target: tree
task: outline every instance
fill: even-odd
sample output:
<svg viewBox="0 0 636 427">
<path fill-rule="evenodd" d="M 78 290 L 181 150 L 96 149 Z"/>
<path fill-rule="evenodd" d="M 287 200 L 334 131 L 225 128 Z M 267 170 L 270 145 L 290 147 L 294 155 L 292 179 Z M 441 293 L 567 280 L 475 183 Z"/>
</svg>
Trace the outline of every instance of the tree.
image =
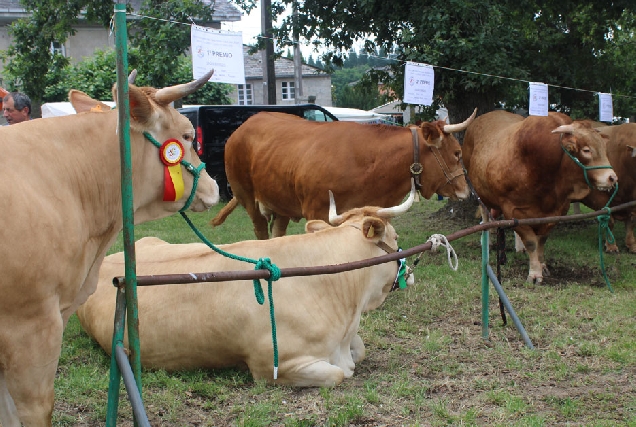
<svg viewBox="0 0 636 427">
<path fill-rule="evenodd" d="M 46 78 L 48 71 L 63 69 L 68 63 L 68 58 L 53 53 L 51 47 L 54 42 L 63 43 L 67 40 L 68 36 L 75 34 L 72 26 L 78 22 L 80 13 L 84 13 L 83 17 L 89 22 L 98 22 L 107 27 L 112 14 L 113 6 L 112 2 L 96 2 L 88 0 L 50 0 L 46 1 L 32 0 L 22 0 L 21 2 L 28 14 L 25 18 L 20 19 L 12 24 L 9 31 L 12 36 L 12 43 L 4 54 L 2 59 L 8 62 L 5 68 L 6 74 L 21 81 L 21 90 L 27 93 L 36 103 L 42 100 L 47 86 L 51 81 Z"/>
<path fill-rule="evenodd" d="M 116 80 L 116 54 L 113 49 L 96 51 L 93 56 L 82 61 L 75 65 L 68 65 L 62 70 L 49 72 L 48 80 L 55 81 L 55 74 L 65 75 L 55 83 L 48 85 L 43 98 L 43 102 L 66 101 L 68 92 L 71 88 L 80 90 L 86 93 L 94 99 L 105 100 L 112 100 L 112 91 L 113 85 Z M 233 90 L 233 85 L 208 82 L 201 88 L 183 99 L 183 104 L 231 104 L 230 94 Z M 172 80 L 168 82 L 167 86 L 182 83 L 192 79 L 192 63 L 189 58 L 182 56 L 173 62 Z M 140 53 L 138 48 L 129 48 L 128 53 L 128 58 L 130 69 L 136 68 L 145 60 Z M 150 85 L 147 77 L 140 75 L 135 83 L 139 86 Z"/>
<path fill-rule="evenodd" d="M 139 75 L 144 76 L 150 86 L 157 87 L 164 87 L 174 80 L 174 58 L 184 56 L 189 52 L 191 40 L 190 29 L 189 25 L 180 25 L 175 23 L 189 23 L 193 17 L 197 22 L 211 22 L 213 10 L 211 5 L 198 0 L 167 1 L 163 0 L 144 0 L 140 10 L 140 14 L 151 18 L 137 20 L 130 25 L 131 45 L 138 48 L 144 55 L 144 60 L 138 64 Z"/>
<path fill-rule="evenodd" d="M 482 2 L 427 0 L 407 0 L 396 2 L 377 0 L 305 0 L 300 8 L 296 26 L 302 37 L 311 40 L 320 40 L 323 48 L 335 49 L 325 55 L 325 60 L 341 65 L 344 53 L 358 40 L 364 40 L 366 52 L 375 52 L 379 48 L 397 52 L 399 61 L 392 71 L 384 75 L 385 81 L 398 95 L 403 94 L 404 61 L 413 61 L 435 65 L 435 94 L 448 109 L 452 123 L 464 120 L 477 106 L 482 114 L 499 106 L 510 108 L 521 105 L 527 106 L 527 81 L 550 83 L 550 101 L 556 109 L 577 116 L 596 117 L 593 90 L 609 91 L 610 85 L 615 93 L 631 94 L 635 84 L 624 68 L 626 60 L 619 58 L 618 52 L 625 53 L 625 44 L 634 42 L 634 20 L 626 19 L 636 8 L 632 1 L 622 0 L 607 2 L 570 0 L 517 2 L 486 1 Z M 286 18 L 278 30 L 280 39 L 292 30 L 293 22 Z M 565 88 L 587 89 L 589 91 L 577 91 Z M 295 0 L 280 0 L 287 5 Z M 617 111 L 622 115 L 628 115 L 626 111 Z"/>
<path fill-rule="evenodd" d="M 5 62 L 5 80 L 10 81 L 9 87 L 16 88 L 16 81 L 20 81 L 20 89 L 28 94 L 37 103 L 45 99 L 57 96 L 51 86 L 59 87 L 64 77 L 60 72 L 68 65 L 68 58 L 51 53 L 52 42 L 64 43 L 70 35 L 74 34 L 73 26 L 81 19 L 91 23 L 99 23 L 108 29 L 113 12 L 113 1 L 67 0 L 21 0 L 28 16 L 13 23 L 10 28 L 12 43 L 2 57 Z M 137 47 L 143 54 L 143 60 L 137 63 L 140 79 L 150 86 L 163 87 L 176 80 L 177 71 L 174 65 L 175 58 L 183 58 L 190 48 L 190 29 L 188 25 L 181 25 L 176 23 L 190 23 L 192 18 L 199 22 L 211 22 L 213 10 L 210 4 L 197 0 L 144 0 L 140 11 L 142 15 L 159 19 L 146 18 L 137 20 L 128 27 L 131 47 Z"/>
</svg>

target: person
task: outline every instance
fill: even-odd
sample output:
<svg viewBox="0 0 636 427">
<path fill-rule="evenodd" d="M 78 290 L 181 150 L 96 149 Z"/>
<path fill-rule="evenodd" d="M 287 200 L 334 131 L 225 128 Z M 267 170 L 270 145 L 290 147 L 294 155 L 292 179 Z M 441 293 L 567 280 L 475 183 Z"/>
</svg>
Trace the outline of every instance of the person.
<svg viewBox="0 0 636 427">
<path fill-rule="evenodd" d="M 9 92 L 3 99 L 2 110 L 3 108 L 3 115 L 9 125 L 11 125 L 31 119 L 31 100 L 26 94 L 19 92 Z"/>
</svg>

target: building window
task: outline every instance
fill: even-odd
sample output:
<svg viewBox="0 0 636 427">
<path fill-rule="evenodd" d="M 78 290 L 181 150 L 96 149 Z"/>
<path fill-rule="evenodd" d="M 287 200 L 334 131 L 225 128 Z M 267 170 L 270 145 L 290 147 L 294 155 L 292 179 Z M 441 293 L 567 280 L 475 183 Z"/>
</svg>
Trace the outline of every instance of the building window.
<svg viewBox="0 0 636 427">
<path fill-rule="evenodd" d="M 295 83 L 292 81 L 288 82 L 284 81 L 282 83 L 282 99 L 285 100 L 290 100 L 295 99 Z"/>
<path fill-rule="evenodd" d="M 52 55 L 58 54 L 62 56 L 66 56 L 64 43 L 63 45 L 62 43 L 55 41 L 53 41 L 50 46 L 50 51 Z"/>
<path fill-rule="evenodd" d="M 238 105 L 253 105 L 253 93 L 251 84 L 238 84 Z"/>
</svg>

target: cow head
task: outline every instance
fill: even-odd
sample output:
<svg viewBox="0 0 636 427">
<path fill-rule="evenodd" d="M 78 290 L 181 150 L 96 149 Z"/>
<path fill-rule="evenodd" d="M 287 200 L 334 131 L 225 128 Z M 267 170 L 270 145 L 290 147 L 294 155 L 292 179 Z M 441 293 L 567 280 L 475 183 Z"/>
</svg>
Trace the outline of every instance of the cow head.
<svg viewBox="0 0 636 427">
<path fill-rule="evenodd" d="M 179 211 L 189 200 L 192 211 L 204 211 L 219 201 L 218 185 L 206 172 L 193 146 L 195 132 L 190 121 L 171 106 L 172 102 L 195 91 L 208 81 L 213 71 L 197 80 L 189 83 L 161 89 L 149 87 L 138 87 L 129 83 L 130 129 L 131 150 L 133 161 L 133 186 L 135 190 L 135 219 L 137 223 L 160 217 Z M 69 99 L 77 112 L 108 112 L 111 108 L 79 91 L 70 90 Z M 182 151 L 181 164 L 170 170 L 170 176 L 166 177 L 166 167 L 162 161 L 159 147 L 166 141 L 173 141 L 175 147 Z M 168 179 L 181 184 L 182 192 L 177 190 L 173 199 L 166 201 L 166 183 Z M 117 103 L 117 94 L 115 86 L 112 92 Z M 196 181 L 195 195 L 191 194 Z M 134 71 L 129 81 L 133 80 Z"/>
<path fill-rule="evenodd" d="M 422 196 L 428 199 L 435 193 L 453 199 L 466 199 L 469 194 L 469 188 L 464 173 L 464 169 L 461 161 L 462 151 L 459 143 L 452 133 L 464 131 L 476 116 L 476 108 L 472 115 L 462 123 L 450 125 L 443 121 L 425 122 L 421 124 L 420 129 L 424 142 L 424 146 L 420 157 L 423 167 L 422 173 L 426 173 L 427 181 L 431 185 L 422 185 L 420 192 Z"/>
<path fill-rule="evenodd" d="M 598 189 L 604 191 L 608 191 L 617 183 L 618 179 L 616 174 L 612 168 L 607 157 L 606 148 L 608 137 L 597 130 L 592 128 L 590 124 L 586 122 L 575 122 L 570 124 L 562 125 L 553 130 L 552 133 L 559 133 L 562 148 L 582 170 L 586 182 L 589 187 Z"/>
</svg>

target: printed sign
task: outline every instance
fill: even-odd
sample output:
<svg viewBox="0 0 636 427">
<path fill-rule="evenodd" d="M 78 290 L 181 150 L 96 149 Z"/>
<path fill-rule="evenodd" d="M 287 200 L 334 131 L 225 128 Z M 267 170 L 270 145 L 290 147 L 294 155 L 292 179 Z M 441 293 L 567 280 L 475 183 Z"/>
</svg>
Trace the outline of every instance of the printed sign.
<svg viewBox="0 0 636 427">
<path fill-rule="evenodd" d="M 613 110 L 612 95 L 607 93 L 598 93 L 599 99 L 599 121 L 604 122 L 613 122 Z"/>
<path fill-rule="evenodd" d="M 405 66 L 404 89 L 404 95 L 403 102 L 410 104 L 414 104 L 430 106 L 433 102 L 434 76 L 434 70 L 432 66 L 425 64 L 411 62 L 407 62 Z"/>
<path fill-rule="evenodd" d="M 244 60 L 243 55 L 242 33 L 221 31 L 193 25 L 191 27 L 191 39 L 193 74 L 194 79 L 200 78 L 211 69 L 214 69 L 214 73 L 209 81 L 236 84 L 245 84 Z"/>
<path fill-rule="evenodd" d="M 548 116 L 548 85 L 543 83 L 539 83 L 529 82 L 529 90 L 530 94 L 529 99 L 529 114 L 539 116 Z"/>
</svg>

